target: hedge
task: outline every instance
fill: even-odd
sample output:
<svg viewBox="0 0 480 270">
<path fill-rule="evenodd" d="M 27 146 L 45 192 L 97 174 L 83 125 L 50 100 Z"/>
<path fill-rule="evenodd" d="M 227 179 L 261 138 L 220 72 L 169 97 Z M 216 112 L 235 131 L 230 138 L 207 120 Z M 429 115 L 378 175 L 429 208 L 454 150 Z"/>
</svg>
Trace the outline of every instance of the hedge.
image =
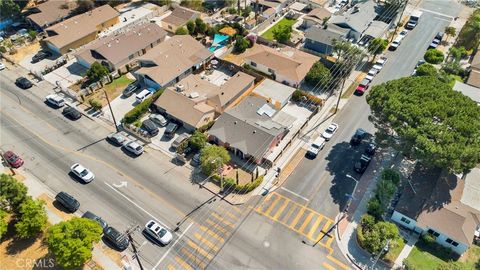
<svg viewBox="0 0 480 270">
<path fill-rule="evenodd" d="M 324 100 L 304 91 L 299 90 L 295 90 L 292 96 L 292 100 L 296 102 L 297 102 L 301 101 L 301 98 L 304 97 L 306 98 L 308 102 L 310 102 L 315 105 L 322 106 L 323 106 Z"/>
<path fill-rule="evenodd" d="M 216 121 L 211 121 L 206 124 L 198 128 L 197 127 L 197 131 L 203 133 L 207 131 L 212 127 L 215 122 Z"/>
<path fill-rule="evenodd" d="M 227 189 L 233 189 L 233 191 L 238 192 L 246 193 L 250 192 L 259 186 L 263 181 L 263 176 L 260 176 L 252 182 L 248 183 L 244 185 L 237 185 L 235 180 L 232 178 L 224 177 L 223 180 L 224 188 Z M 221 179 L 220 175 L 216 174 L 212 177 L 213 180 L 219 184 L 220 184 Z"/>
<path fill-rule="evenodd" d="M 397 171 L 390 169 L 386 169 L 382 171 L 381 178 L 378 182 L 376 186 L 375 192 L 375 196 L 368 201 L 367 208 L 368 213 L 373 216 L 377 219 L 381 219 L 383 215 L 386 211 L 391 200 L 400 182 L 400 175 Z"/>
<path fill-rule="evenodd" d="M 158 99 L 158 98 L 164 91 L 164 89 L 159 89 L 159 90 L 155 92 L 152 96 L 148 98 L 125 114 L 123 119 L 121 121 L 127 124 L 130 124 L 141 118 L 148 110 L 150 106 L 154 101 Z"/>
</svg>

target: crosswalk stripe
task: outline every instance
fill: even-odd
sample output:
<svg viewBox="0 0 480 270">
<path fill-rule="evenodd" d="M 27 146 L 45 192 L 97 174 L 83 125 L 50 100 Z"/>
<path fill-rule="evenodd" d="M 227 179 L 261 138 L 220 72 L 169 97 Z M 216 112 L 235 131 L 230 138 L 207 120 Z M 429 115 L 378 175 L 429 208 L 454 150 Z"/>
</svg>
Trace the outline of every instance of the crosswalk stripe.
<svg viewBox="0 0 480 270">
<path fill-rule="evenodd" d="M 206 222 L 212 226 L 213 226 L 220 231 L 224 233 L 227 233 L 228 231 L 226 229 L 215 222 L 209 219 L 207 219 Z"/>
<path fill-rule="evenodd" d="M 278 218 L 289 204 L 291 202 L 287 200 L 285 200 L 281 207 L 280 207 L 272 218 L 275 220 L 279 219 Z"/>
<path fill-rule="evenodd" d="M 170 264 L 167 266 L 167 270 L 176 270 L 176 268 Z"/>
<path fill-rule="evenodd" d="M 235 225 L 229 221 L 223 218 L 218 214 L 214 212 L 212 212 L 211 215 L 213 216 L 223 223 L 233 228 L 235 227 Z"/>
<path fill-rule="evenodd" d="M 288 220 L 290 217 L 298 207 L 296 205 L 292 205 L 294 206 L 290 207 L 289 211 L 287 213 L 283 218 L 284 219 L 278 220 L 282 223 L 287 224 Z"/>
<path fill-rule="evenodd" d="M 206 266 L 204 262 L 202 262 L 201 258 L 199 258 L 196 254 L 192 254 L 187 248 L 183 248 L 182 247 L 181 252 L 192 262 L 190 263 L 196 266 L 198 266 L 202 269 L 205 269 Z M 197 267 L 194 268 L 197 269 Z M 192 267 L 191 269 L 193 269 Z"/>
<path fill-rule="evenodd" d="M 177 262 L 179 264 L 184 268 L 188 270 L 194 270 L 194 268 L 192 267 L 186 262 L 181 258 L 179 256 L 175 256 L 175 259 Z"/>
<path fill-rule="evenodd" d="M 240 214 L 243 213 L 243 210 L 242 210 L 237 207 L 233 207 L 229 208 L 232 209 L 238 213 Z"/>
<path fill-rule="evenodd" d="M 202 237 L 199 233 L 195 233 L 194 236 L 201 242 L 205 244 L 210 248 L 216 252 L 220 249 L 214 244 L 210 241 Z"/>
<path fill-rule="evenodd" d="M 234 220 L 237 221 L 239 217 L 235 215 L 230 212 L 227 211 L 226 213 L 225 211 L 226 215 L 227 215 Z"/>
<path fill-rule="evenodd" d="M 224 238 L 223 238 L 211 230 L 204 226 L 200 226 L 200 229 L 208 234 L 213 237 L 220 241 L 224 242 L 225 241 Z"/>
<path fill-rule="evenodd" d="M 299 229 L 300 232 L 303 233 L 304 233 L 305 228 L 306 228 L 312 219 L 314 215 L 314 213 L 312 212 L 310 212 Z"/>
<path fill-rule="evenodd" d="M 329 270 L 336 270 L 336 268 L 335 268 L 326 262 L 323 262 L 322 265 Z"/>
<path fill-rule="evenodd" d="M 296 224 L 307 209 L 305 208 L 301 208 L 297 214 L 294 219 L 290 224 L 291 224 L 290 227 L 292 228 L 296 226 Z"/>
<path fill-rule="evenodd" d="M 322 217 L 317 216 L 317 218 L 311 227 L 310 230 L 307 235 L 308 238 L 312 238 L 317 228 L 323 219 Z"/>
<path fill-rule="evenodd" d="M 274 209 L 277 204 L 282 198 L 278 196 L 277 196 L 275 200 L 276 201 L 273 201 L 269 207 L 264 213 L 266 216 L 270 216 L 270 212 Z"/>
<path fill-rule="evenodd" d="M 202 255 L 210 260 L 213 259 L 213 255 L 209 253 L 192 241 L 190 240 L 188 240 L 187 244 L 191 247 L 197 251 Z"/>
<path fill-rule="evenodd" d="M 330 255 L 329 256 L 328 254 L 327 259 L 331 261 L 343 269 L 348 270 L 352 269 L 350 268 L 346 265 L 341 262 L 337 259 Z"/>
</svg>

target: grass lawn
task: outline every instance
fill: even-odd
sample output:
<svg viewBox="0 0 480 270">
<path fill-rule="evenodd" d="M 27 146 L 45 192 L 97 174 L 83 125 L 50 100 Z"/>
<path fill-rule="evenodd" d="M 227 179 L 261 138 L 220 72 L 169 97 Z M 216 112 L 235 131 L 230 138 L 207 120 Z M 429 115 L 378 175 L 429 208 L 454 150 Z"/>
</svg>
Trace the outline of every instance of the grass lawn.
<svg viewBox="0 0 480 270">
<path fill-rule="evenodd" d="M 451 74 L 449 76 L 454 79 L 449 85 L 452 87 L 455 85 L 455 81 L 463 82 L 463 80 L 460 76 Z"/>
<path fill-rule="evenodd" d="M 86 100 L 88 100 L 94 98 L 99 99 L 104 107 L 107 103 L 103 90 L 107 92 L 109 100 L 111 101 L 120 95 L 121 95 L 122 91 L 126 88 L 126 86 L 133 82 L 134 80 L 127 78 L 126 75 L 122 75 L 122 76 L 116 79 L 111 83 L 104 86 L 103 89 L 96 91 L 93 95 L 87 97 Z"/>
<path fill-rule="evenodd" d="M 454 258 L 449 254 L 448 254 L 443 250 L 439 250 L 420 239 L 415 246 L 414 246 L 406 260 L 407 260 L 409 264 L 415 267 L 414 269 L 431 270 L 438 269 L 436 268 L 450 260 L 457 260 Z"/>
<path fill-rule="evenodd" d="M 397 241 L 396 245 L 387 252 L 382 259 L 384 261 L 392 265 L 394 265 L 393 264 L 403 249 L 405 245 L 405 242 L 403 238 L 402 238 Z"/>
<path fill-rule="evenodd" d="M 480 247 L 475 245 L 472 245 L 469 249 L 459 260 L 463 265 L 465 269 L 480 269 Z"/>
<path fill-rule="evenodd" d="M 273 33 L 274 30 L 284 25 L 290 26 L 291 27 L 297 21 L 294 19 L 290 19 L 284 18 L 278 22 L 273 26 L 263 33 L 262 36 L 263 37 L 269 40 L 274 40 Z"/>
</svg>

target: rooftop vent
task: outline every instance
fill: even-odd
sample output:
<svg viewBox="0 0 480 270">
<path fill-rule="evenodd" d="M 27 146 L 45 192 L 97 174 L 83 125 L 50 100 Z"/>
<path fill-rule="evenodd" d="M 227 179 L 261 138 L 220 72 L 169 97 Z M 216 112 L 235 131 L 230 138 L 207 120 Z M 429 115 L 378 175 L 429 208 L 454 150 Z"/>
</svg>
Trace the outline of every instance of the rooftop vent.
<svg viewBox="0 0 480 270">
<path fill-rule="evenodd" d="M 191 99 L 195 98 L 198 98 L 199 97 L 199 93 L 197 92 L 193 92 L 189 94 L 189 98 L 193 98 Z"/>
<path fill-rule="evenodd" d="M 177 84 L 175 88 L 177 92 L 183 92 L 185 89 L 184 85 L 182 84 Z"/>
</svg>

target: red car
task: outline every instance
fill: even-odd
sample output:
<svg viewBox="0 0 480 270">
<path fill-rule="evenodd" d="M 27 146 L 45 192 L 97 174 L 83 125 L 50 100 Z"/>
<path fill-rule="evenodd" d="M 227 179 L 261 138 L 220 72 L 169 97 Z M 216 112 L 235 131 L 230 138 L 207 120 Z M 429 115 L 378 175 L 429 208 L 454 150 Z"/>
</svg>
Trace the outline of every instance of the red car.
<svg viewBox="0 0 480 270">
<path fill-rule="evenodd" d="M 355 91 L 355 93 L 359 95 L 363 95 L 367 90 L 369 86 L 369 80 L 365 79 L 357 86 L 357 87 Z"/>
<path fill-rule="evenodd" d="M 4 158 L 12 168 L 17 168 L 21 167 L 24 163 L 23 159 L 11 151 L 8 151 L 3 154 Z"/>
</svg>

